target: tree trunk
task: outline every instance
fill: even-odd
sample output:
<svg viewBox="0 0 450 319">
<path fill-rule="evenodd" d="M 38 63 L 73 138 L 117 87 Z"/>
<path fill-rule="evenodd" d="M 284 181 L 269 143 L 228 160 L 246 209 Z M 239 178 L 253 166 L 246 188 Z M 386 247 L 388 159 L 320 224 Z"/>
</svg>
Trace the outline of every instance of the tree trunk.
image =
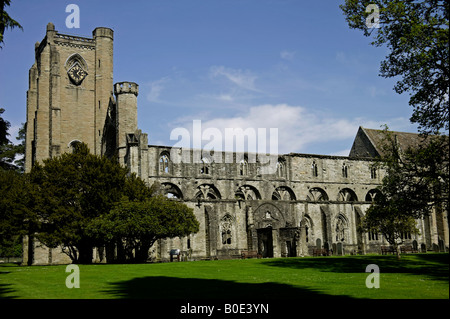
<svg viewBox="0 0 450 319">
<path fill-rule="evenodd" d="M 112 263 L 116 261 L 115 250 L 115 244 L 114 242 L 112 243 L 108 243 L 105 245 L 106 257 L 106 262 L 108 263 Z"/>
<path fill-rule="evenodd" d="M 151 246 L 151 245 L 150 241 L 146 240 L 142 240 L 138 246 L 136 246 L 135 257 L 136 262 L 143 263 L 145 263 L 147 260 L 149 256 L 149 254 L 148 252 Z"/>
<path fill-rule="evenodd" d="M 400 246 L 399 245 L 395 243 L 393 246 L 395 250 L 398 261 L 399 260 L 401 259 L 400 248 Z"/>
<path fill-rule="evenodd" d="M 80 244 L 77 248 L 79 253 L 78 255 L 79 257 L 76 263 L 83 264 L 90 264 L 92 263 L 93 255 L 93 248 L 90 244 L 84 243 L 85 244 Z"/>
</svg>

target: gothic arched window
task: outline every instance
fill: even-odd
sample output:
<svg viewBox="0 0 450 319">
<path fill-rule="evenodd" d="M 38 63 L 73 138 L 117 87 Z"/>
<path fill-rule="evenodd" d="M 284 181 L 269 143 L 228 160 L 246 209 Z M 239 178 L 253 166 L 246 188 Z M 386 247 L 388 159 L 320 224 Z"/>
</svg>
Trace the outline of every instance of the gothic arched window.
<svg viewBox="0 0 450 319">
<path fill-rule="evenodd" d="M 346 236 L 347 224 L 346 218 L 342 215 L 339 215 L 337 219 L 335 231 L 336 231 L 336 241 L 338 242 L 342 242 L 346 240 Z"/>
<path fill-rule="evenodd" d="M 159 163 L 159 169 L 160 173 L 169 173 L 169 165 L 170 159 L 168 154 L 164 153 L 163 152 L 160 156 Z"/>
<path fill-rule="evenodd" d="M 203 174 L 210 174 L 209 164 L 209 160 L 207 158 L 203 158 L 201 159 L 202 163 L 201 163 L 202 165 L 200 169 L 200 173 Z"/>
<path fill-rule="evenodd" d="M 276 165 L 277 169 L 277 176 L 280 177 L 285 177 L 286 170 L 285 166 L 285 162 L 284 160 L 280 158 L 277 163 Z"/>
<path fill-rule="evenodd" d="M 221 219 L 221 223 L 220 223 L 222 243 L 224 245 L 230 245 L 232 242 L 232 234 L 233 222 L 233 218 L 228 214 Z"/>
<path fill-rule="evenodd" d="M 248 174 L 248 161 L 245 159 L 243 159 L 240 163 L 240 175 L 243 176 L 247 176 Z"/>
<path fill-rule="evenodd" d="M 74 140 L 69 143 L 69 147 L 71 151 L 71 153 L 75 153 L 75 152 L 79 146 L 80 146 L 82 142 L 78 140 Z"/>
</svg>

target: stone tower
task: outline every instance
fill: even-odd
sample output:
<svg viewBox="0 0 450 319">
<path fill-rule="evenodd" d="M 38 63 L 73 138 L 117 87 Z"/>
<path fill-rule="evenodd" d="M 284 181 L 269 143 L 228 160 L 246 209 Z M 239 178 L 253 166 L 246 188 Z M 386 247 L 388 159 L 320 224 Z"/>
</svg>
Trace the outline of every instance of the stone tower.
<svg viewBox="0 0 450 319">
<path fill-rule="evenodd" d="M 53 23 L 48 23 L 44 40 L 35 44 L 35 62 L 29 72 L 29 89 L 27 93 L 27 124 L 25 170 L 29 172 L 33 164 L 71 150 L 73 143 L 82 142 L 87 144 L 92 153 L 100 155 L 102 148 L 102 138 L 108 107 L 111 103 L 113 83 L 113 30 L 102 27 L 94 29 L 92 38 L 60 34 L 56 31 Z"/>
<path fill-rule="evenodd" d="M 137 118 L 137 105 L 138 85 L 133 82 L 121 82 L 114 85 L 114 93 L 116 97 L 116 131 L 117 129 L 116 137 L 116 141 L 119 163 L 124 165 L 127 151 L 127 136 L 129 140 L 128 134 L 134 133 L 138 129 Z"/>
</svg>

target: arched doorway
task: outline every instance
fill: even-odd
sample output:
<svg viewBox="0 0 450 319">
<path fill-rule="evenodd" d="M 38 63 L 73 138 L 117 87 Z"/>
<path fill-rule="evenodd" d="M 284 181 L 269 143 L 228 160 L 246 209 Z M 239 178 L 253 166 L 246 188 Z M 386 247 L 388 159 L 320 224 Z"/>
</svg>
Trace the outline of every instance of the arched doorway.
<svg viewBox="0 0 450 319">
<path fill-rule="evenodd" d="M 282 254 L 280 241 L 284 239 L 280 237 L 280 230 L 286 227 L 286 221 L 284 216 L 279 208 L 273 204 L 269 203 L 264 203 L 257 208 L 254 212 L 254 228 L 251 230 L 253 234 L 252 237 L 253 242 L 251 246 L 257 247 L 258 253 L 265 257 L 280 257 Z"/>
<path fill-rule="evenodd" d="M 270 226 L 266 228 L 257 229 L 258 245 L 258 253 L 264 258 L 271 258 L 274 256 L 273 251 L 273 230 Z"/>
</svg>

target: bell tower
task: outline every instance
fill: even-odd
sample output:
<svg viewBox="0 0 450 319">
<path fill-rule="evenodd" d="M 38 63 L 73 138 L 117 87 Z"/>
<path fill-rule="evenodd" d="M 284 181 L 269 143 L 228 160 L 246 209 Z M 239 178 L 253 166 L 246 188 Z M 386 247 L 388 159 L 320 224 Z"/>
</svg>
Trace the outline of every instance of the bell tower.
<svg viewBox="0 0 450 319">
<path fill-rule="evenodd" d="M 87 144 L 92 153 L 100 155 L 101 151 L 103 129 L 109 105 L 113 97 L 112 93 L 113 85 L 113 30 L 104 27 L 96 28 L 92 33 L 92 37 L 86 37 L 67 35 L 57 32 L 53 23 L 48 23 L 44 40 L 35 44 L 35 61 L 29 72 L 29 88 L 27 92 L 27 126 L 26 141 L 25 170 L 29 171 L 34 163 L 56 156 L 71 150 L 72 142 L 83 142 Z"/>
</svg>

